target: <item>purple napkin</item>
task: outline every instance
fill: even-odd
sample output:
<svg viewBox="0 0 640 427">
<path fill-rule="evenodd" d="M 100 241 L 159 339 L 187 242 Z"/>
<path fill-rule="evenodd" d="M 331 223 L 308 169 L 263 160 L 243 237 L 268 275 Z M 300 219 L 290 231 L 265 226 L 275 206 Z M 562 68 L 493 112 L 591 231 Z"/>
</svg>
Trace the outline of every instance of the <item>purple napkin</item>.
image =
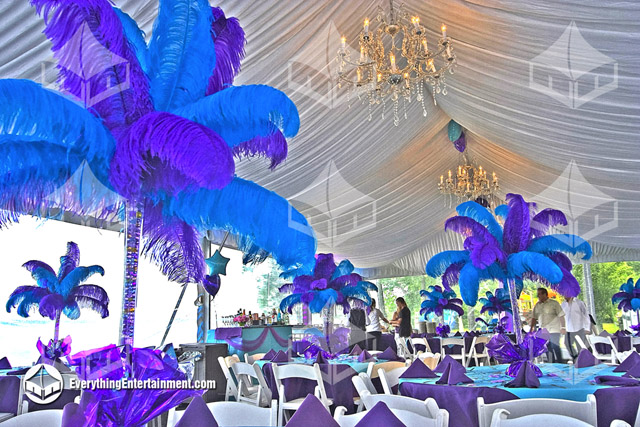
<svg viewBox="0 0 640 427">
<path fill-rule="evenodd" d="M 509 382 L 505 384 L 505 387 L 510 387 L 519 388 L 524 387 L 533 388 L 537 388 L 540 386 L 540 382 L 534 370 L 532 365 L 530 361 L 525 361 L 520 367 L 517 373 L 515 378 Z"/>
<path fill-rule="evenodd" d="M 370 410 L 366 411 L 366 414 L 354 427 L 406 427 L 406 425 L 399 420 L 387 406 L 385 403 L 380 401 Z"/>
<path fill-rule="evenodd" d="M 7 375 L 23 375 L 31 368 L 29 367 L 25 367 L 27 368 L 22 368 L 7 372 Z"/>
<path fill-rule="evenodd" d="M 455 333 L 454 336 L 455 337 L 460 337 L 462 336 L 460 332 L 459 331 Z"/>
<path fill-rule="evenodd" d="M 360 362 L 367 362 L 372 361 L 374 360 L 373 356 L 367 351 L 365 350 L 359 355 L 357 360 Z"/>
<path fill-rule="evenodd" d="M 455 385 L 461 383 L 473 383 L 474 381 L 470 378 L 465 375 L 464 367 L 452 363 L 447 366 L 446 369 L 439 380 L 435 384 L 440 384 Z"/>
<path fill-rule="evenodd" d="M 314 363 L 319 364 L 326 364 L 327 362 L 324 357 L 322 351 L 319 351 L 316 356 L 315 361 Z"/>
<path fill-rule="evenodd" d="M 622 363 L 615 368 L 613 372 L 625 372 L 640 362 L 640 354 L 636 353 L 637 352 L 632 352 Z"/>
<path fill-rule="evenodd" d="M 639 363 L 628 369 L 626 373 L 622 377 L 627 377 L 640 378 L 640 363 Z"/>
<path fill-rule="evenodd" d="M 607 337 L 611 335 L 610 333 L 609 333 L 605 330 L 604 330 L 597 336 L 606 337 Z"/>
<path fill-rule="evenodd" d="M 265 354 L 261 360 L 265 360 L 270 361 L 276 354 L 276 352 L 272 349 Z"/>
<path fill-rule="evenodd" d="M 356 356 L 361 354 L 363 350 L 362 350 L 358 344 L 356 344 L 353 348 L 349 354 L 353 356 Z"/>
<path fill-rule="evenodd" d="M 435 373 L 444 373 L 447 367 L 451 364 L 457 365 L 458 367 L 462 369 L 462 372 L 466 372 L 466 368 L 463 367 L 457 360 L 453 359 L 450 355 L 446 355 L 444 359 L 438 364 L 434 370 Z"/>
<path fill-rule="evenodd" d="M 186 409 L 183 415 L 174 427 L 219 427 L 211 412 L 204 401 L 202 397 L 198 396 L 193 398 L 191 402 Z"/>
<path fill-rule="evenodd" d="M 425 363 L 418 359 L 416 359 L 399 378 L 437 378 L 437 376 Z"/>
<path fill-rule="evenodd" d="M 333 418 L 329 412 L 316 396 L 308 394 L 300 406 L 288 422 L 286 423 L 287 427 L 339 427 L 339 425 Z"/>
<path fill-rule="evenodd" d="M 87 421 L 85 416 L 79 404 L 71 402 L 65 405 L 63 409 L 61 427 L 81 427 L 86 425 Z"/>
<path fill-rule="evenodd" d="M 381 353 L 380 353 L 376 356 L 378 360 L 382 359 L 392 361 L 404 361 L 404 359 L 398 356 L 396 352 L 390 347 L 388 347 L 388 348 Z"/>
<path fill-rule="evenodd" d="M 285 353 L 281 350 L 279 350 L 276 354 L 271 360 L 271 362 L 280 363 L 289 361 L 289 359 L 286 353 Z"/>
<path fill-rule="evenodd" d="M 590 367 L 601 363 L 593 354 L 586 349 L 582 349 L 579 354 L 574 365 L 577 369 L 578 368 Z"/>
<path fill-rule="evenodd" d="M 596 383 L 599 384 L 611 386 L 636 386 L 640 385 L 640 381 L 632 378 L 628 378 L 616 376 L 596 376 L 595 379 Z"/>
<path fill-rule="evenodd" d="M 618 330 L 619 331 L 616 331 L 613 335 L 617 337 L 621 337 L 621 336 L 623 337 L 627 335 L 622 331 Z"/>
<path fill-rule="evenodd" d="M 12 367 L 7 357 L 2 357 L 4 358 L 0 359 L 0 369 L 11 369 Z"/>
</svg>

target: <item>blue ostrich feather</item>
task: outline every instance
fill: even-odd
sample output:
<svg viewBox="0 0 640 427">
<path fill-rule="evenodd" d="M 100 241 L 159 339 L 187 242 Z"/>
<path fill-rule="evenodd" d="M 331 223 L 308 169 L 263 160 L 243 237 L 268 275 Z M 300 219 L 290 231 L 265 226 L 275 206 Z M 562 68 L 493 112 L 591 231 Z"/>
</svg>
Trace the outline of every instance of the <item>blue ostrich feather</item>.
<svg viewBox="0 0 640 427">
<path fill-rule="evenodd" d="M 215 46 L 210 32 L 213 19 L 213 14 L 207 0 L 161 0 L 158 16 L 154 24 L 149 49 L 149 75 L 151 83 L 151 92 L 156 110 L 169 111 L 197 101 L 205 96 L 209 77 L 215 65 Z"/>
<path fill-rule="evenodd" d="M 280 130 L 287 137 L 293 136 L 298 132 L 300 124 L 297 108 L 293 102 L 281 91 L 266 85 L 247 85 L 230 87 L 210 95 L 198 101 L 172 111 L 176 114 L 204 125 L 215 131 L 232 147 L 258 136 L 269 136 L 276 130 Z"/>
<path fill-rule="evenodd" d="M 638 279 L 634 286 L 633 278 L 630 278 L 620 286 L 619 291 L 612 296 L 612 304 L 618 304 L 618 308 L 624 311 L 635 311 L 640 310 L 640 279 Z"/>
<path fill-rule="evenodd" d="M 588 242 L 578 236 L 571 234 L 552 234 L 532 239 L 526 251 L 542 253 L 547 253 L 559 251 L 571 253 L 572 255 L 583 254 L 582 259 L 589 260 L 592 255 L 592 249 Z"/>
<path fill-rule="evenodd" d="M 493 236 L 498 241 L 501 247 L 502 241 L 502 236 L 503 232 L 502 227 L 491 212 L 486 208 L 478 203 L 473 201 L 470 201 L 459 204 L 456 208 L 458 215 L 471 218 L 486 227 Z"/>
<path fill-rule="evenodd" d="M 521 277 L 527 272 L 531 272 L 546 279 L 551 283 L 558 283 L 562 278 L 562 272 L 557 264 L 544 255 L 539 253 L 523 251 L 509 255 L 507 266 L 508 272 L 510 277 Z"/>
<path fill-rule="evenodd" d="M 295 228 L 292 224 L 308 225 L 306 219 L 288 203 L 286 199 L 250 181 L 234 178 L 230 184 L 221 190 L 202 190 L 192 193 L 182 193 L 165 202 L 163 212 L 166 217 L 174 216 L 199 230 L 218 229 L 227 230 L 239 237 L 240 248 L 244 250 L 256 246 L 270 253 L 281 267 L 285 270 L 301 266 L 301 272 L 308 271 L 315 263 L 316 240 L 314 236 Z"/>
<path fill-rule="evenodd" d="M 452 251 L 444 251 L 437 254 L 430 258 L 425 269 L 427 274 L 432 277 L 438 277 L 444 274 L 447 268 L 453 264 L 462 263 L 466 263 L 469 259 L 469 255 L 467 251 Z"/>
<path fill-rule="evenodd" d="M 122 25 L 124 33 L 128 41 L 134 49 L 136 57 L 142 69 L 145 73 L 148 73 L 148 47 L 145 40 L 145 34 L 138 26 L 135 20 L 119 8 L 113 7 L 113 9 L 118 17 Z"/>
<path fill-rule="evenodd" d="M 509 210 L 509 206 L 505 204 L 504 204 L 497 206 L 494 210 L 496 217 L 499 217 L 505 220 L 508 215 Z"/>
</svg>

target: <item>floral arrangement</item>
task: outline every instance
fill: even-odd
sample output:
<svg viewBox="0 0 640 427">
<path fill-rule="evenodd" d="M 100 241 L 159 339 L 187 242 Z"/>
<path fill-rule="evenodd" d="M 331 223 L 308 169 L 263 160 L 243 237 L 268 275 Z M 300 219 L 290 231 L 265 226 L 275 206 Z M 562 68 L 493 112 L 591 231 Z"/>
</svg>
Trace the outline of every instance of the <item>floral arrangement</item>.
<svg viewBox="0 0 640 427">
<path fill-rule="evenodd" d="M 233 318 L 233 321 L 240 324 L 244 324 L 249 321 L 249 316 L 242 314 L 243 315 L 238 315 Z"/>
<path fill-rule="evenodd" d="M 446 338 L 451 331 L 450 326 L 447 324 L 442 324 L 442 323 L 437 325 L 436 330 L 437 335 L 443 338 Z"/>
</svg>

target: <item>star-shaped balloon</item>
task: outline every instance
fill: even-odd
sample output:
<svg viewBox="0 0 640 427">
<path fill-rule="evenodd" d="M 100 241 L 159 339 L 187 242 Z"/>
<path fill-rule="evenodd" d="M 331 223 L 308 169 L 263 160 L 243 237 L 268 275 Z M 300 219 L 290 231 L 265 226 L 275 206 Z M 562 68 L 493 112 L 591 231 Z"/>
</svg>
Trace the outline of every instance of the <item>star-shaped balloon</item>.
<svg viewBox="0 0 640 427">
<path fill-rule="evenodd" d="M 209 275 L 226 275 L 226 271 L 227 265 L 230 259 L 225 257 L 221 255 L 219 250 L 215 250 L 217 251 L 210 257 L 205 260 L 206 263 L 209 268 Z"/>
</svg>

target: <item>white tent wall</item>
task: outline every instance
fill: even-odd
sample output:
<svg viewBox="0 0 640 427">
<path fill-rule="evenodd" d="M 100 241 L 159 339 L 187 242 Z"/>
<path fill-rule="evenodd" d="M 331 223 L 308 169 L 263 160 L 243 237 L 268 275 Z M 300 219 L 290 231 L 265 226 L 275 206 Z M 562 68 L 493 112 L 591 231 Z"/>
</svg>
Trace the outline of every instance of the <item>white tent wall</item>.
<svg viewBox="0 0 640 427">
<path fill-rule="evenodd" d="M 302 123 L 299 135 L 291 141 L 288 160 L 272 173 L 264 160 L 241 161 L 237 175 L 254 180 L 288 198 L 311 222 L 319 236 L 319 251 L 330 251 L 349 259 L 371 278 L 422 273 L 429 257 L 440 250 L 456 248 L 461 239 L 443 231 L 443 221 L 454 213 L 435 187 L 440 176 L 458 165 L 460 157 L 447 138 L 446 125 L 451 118 L 466 128 L 469 154 L 479 165 L 498 174 L 503 192 L 516 192 L 544 207 L 569 209 L 571 231 L 588 237 L 594 244 L 594 262 L 640 259 L 640 144 L 640 2 L 630 1 L 611 2 L 539 0 L 534 2 L 485 0 L 469 1 L 405 1 L 408 11 L 421 17 L 431 45 L 438 40 L 440 24 L 446 22 L 458 59 L 456 73 L 447 77 L 448 96 L 437 95 L 437 107 L 427 98 L 427 118 L 416 100 L 400 111 L 400 126 L 393 127 L 391 103 L 387 103 L 384 121 L 381 104 L 373 108 L 370 122 L 368 109 L 336 87 L 334 60 L 342 33 L 357 53 L 356 37 L 364 17 L 374 18 L 377 5 L 388 8 L 387 1 L 228 1 L 215 2 L 230 16 L 238 17 L 247 34 L 247 56 L 236 84 L 265 83 L 285 91 L 299 107 Z M 25 1 L 0 3 L 0 19 L 5 27 L 0 36 L 0 77 L 41 79 L 41 66 L 50 56 L 41 21 Z M 115 3 L 139 22 L 149 38 L 158 3 L 128 0 Z M 45 63 L 45 81 L 54 81 L 55 69 Z M 579 88 L 576 96 L 569 94 L 569 83 Z M 549 76 L 553 79 L 555 93 L 548 90 Z"/>
</svg>

